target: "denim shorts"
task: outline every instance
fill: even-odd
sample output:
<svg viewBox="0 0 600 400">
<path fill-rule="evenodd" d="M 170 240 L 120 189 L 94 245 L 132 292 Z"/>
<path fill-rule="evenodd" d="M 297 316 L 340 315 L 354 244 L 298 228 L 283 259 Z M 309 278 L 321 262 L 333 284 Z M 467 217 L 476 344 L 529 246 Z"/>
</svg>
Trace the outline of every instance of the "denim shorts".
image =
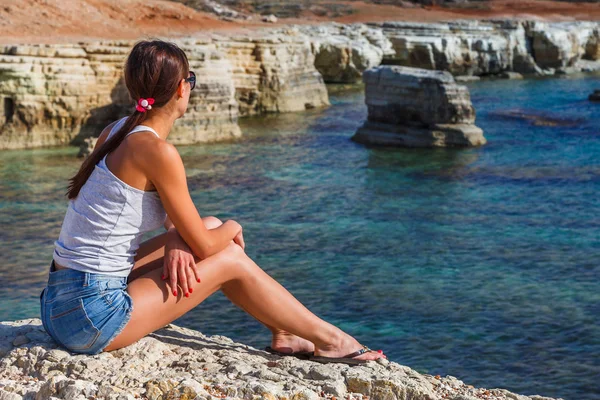
<svg viewBox="0 0 600 400">
<path fill-rule="evenodd" d="M 123 329 L 130 319 L 133 308 L 133 302 L 126 290 L 127 286 L 127 277 L 120 277 L 79 271 L 71 269 L 56 270 L 52 261 L 47 285 L 40 295 L 41 317 L 44 329 L 56 342 L 72 352 L 87 354 L 100 354 Z"/>
</svg>

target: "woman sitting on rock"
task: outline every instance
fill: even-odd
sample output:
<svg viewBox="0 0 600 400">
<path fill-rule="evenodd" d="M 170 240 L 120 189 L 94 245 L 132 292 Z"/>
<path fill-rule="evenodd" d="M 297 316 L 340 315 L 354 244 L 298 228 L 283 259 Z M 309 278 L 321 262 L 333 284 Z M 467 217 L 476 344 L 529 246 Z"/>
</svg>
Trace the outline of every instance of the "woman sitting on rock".
<svg viewBox="0 0 600 400">
<path fill-rule="evenodd" d="M 139 42 L 133 47 L 125 66 L 125 82 L 130 95 L 136 102 L 136 109 L 131 115 L 109 125 L 102 131 L 94 150 L 71 180 L 68 190 L 69 205 L 55 249 L 47 286 L 41 294 L 41 311 L 44 328 L 60 344 L 73 352 L 91 354 L 118 349 L 133 343 L 185 314 L 217 290 L 221 290 L 231 301 L 268 327 L 273 334 L 270 351 L 279 354 L 290 354 L 324 362 L 346 362 L 352 364 L 385 357 L 381 351 L 371 351 L 344 332 L 314 315 L 248 257 L 244 251 L 245 245 L 241 225 L 231 219 L 223 223 L 215 217 L 200 217 L 189 194 L 184 166 L 177 149 L 166 141 L 175 120 L 184 115 L 196 80 L 184 52 L 174 44 L 157 40 Z M 164 225 L 168 231 L 140 244 L 142 235 Z"/>
</svg>

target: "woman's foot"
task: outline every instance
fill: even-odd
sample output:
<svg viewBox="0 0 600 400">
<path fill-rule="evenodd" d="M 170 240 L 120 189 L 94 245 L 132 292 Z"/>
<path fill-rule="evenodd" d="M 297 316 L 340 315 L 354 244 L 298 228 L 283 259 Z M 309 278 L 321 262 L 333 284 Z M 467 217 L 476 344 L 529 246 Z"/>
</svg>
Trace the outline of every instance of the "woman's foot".
<svg viewBox="0 0 600 400">
<path fill-rule="evenodd" d="M 271 348 L 277 351 L 290 354 L 300 352 L 312 352 L 316 349 L 313 343 L 305 339 L 299 337 L 288 332 L 282 330 L 278 330 L 273 332 Z"/>
<path fill-rule="evenodd" d="M 329 344 L 321 347 L 315 348 L 315 356 L 334 358 L 341 358 L 359 351 L 364 348 L 358 341 L 349 335 L 342 332 L 340 337 L 336 338 Z M 382 350 L 372 350 L 356 356 L 352 359 L 361 360 L 376 360 L 380 358 L 387 359 Z"/>
</svg>

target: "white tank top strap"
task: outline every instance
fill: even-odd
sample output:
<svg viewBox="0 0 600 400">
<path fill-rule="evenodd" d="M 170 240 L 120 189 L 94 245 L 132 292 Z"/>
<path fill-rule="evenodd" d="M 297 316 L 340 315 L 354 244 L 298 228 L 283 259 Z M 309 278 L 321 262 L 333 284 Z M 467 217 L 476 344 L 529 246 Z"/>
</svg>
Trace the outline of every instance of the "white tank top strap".
<svg viewBox="0 0 600 400">
<path fill-rule="evenodd" d="M 125 122 L 127 119 L 127 117 L 124 117 L 119 120 L 118 121 L 111 129 L 108 136 L 107 135 L 107 140 L 116 132 L 118 131 Z"/>
<path fill-rule="evenodd" d="M 161 138 L 160 137 L 157 132 L 153 129 L 147 126 L 143 125 L 138 125 L 132 129 L 126 136 L 136 132 L 143 131 L 149 131 L 151 132 L 159 138 Z M 112 128 L 108 135 L 107 139 L 111 137 L 115 132 L 117 132 L 120 128 L 125 122 L 127 118 L 128 117 L 124 117 L 118 121 Z"/>
<path fill-rule="evenodd" d="M 144 125 L 138 125 L 132 129 L 127 135 L 129 135 L 136 132 L 143 131 L 149 131 L 153 133 L 159 138 L 160 138 L 159 134 L 152 128 L 149 127 Z"/>
<path fill-rule="evenodd" d="M 126 136 L 127 136 L 133 133 L 141 131 L 149 131 L 156 135 L 159 139 L 160 137 L 157 132 L 153 129 L 147 126 L 143 125 L 138 125 L 132 129 Z M 127 118 L 128 117 L 123 117 L 112 127 L 107 137 L 107 141 L 115 132 L 117 132 L 120 128 L 125 122 Z M 108 154 L 106 154 L 101 161 L 104 162 Z"/>
</svg>

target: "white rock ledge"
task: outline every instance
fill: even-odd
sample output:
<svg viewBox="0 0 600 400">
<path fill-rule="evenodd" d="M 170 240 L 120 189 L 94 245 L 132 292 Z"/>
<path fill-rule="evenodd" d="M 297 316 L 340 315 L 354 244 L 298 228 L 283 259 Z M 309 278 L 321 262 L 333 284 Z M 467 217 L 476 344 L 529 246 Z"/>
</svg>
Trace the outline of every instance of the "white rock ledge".
<svg viewBox="0 0 600 400">
<path fill-rule="evenodd" d="M 325 398 L 366 399 L 439 400 L 443 399 L 466 400 L 484 399 L 537 400 L 552 400 L 546 397 L 517 395 L 502 389 L 487 389 L 474 388 L 451 376 L 444 377 L 421 374 L 408 367 L 384 360 L 369 363 L 365 366 L 352 367 L 342 364 L 323 364 L 286 357 L 278 357 L 222 336 L 205 336 L 199 332 L 170 324 L 125 348 L 92 356 L 72 353 L 61 348 L 44 330 L 40 319 L 34 318 L 0 323 L 0 400 L 107 399 L 125 400 L 134 399 L 169 400 L 230 398 L 235 399 L 285 399 L 296 400 Z"/>
</svg>

